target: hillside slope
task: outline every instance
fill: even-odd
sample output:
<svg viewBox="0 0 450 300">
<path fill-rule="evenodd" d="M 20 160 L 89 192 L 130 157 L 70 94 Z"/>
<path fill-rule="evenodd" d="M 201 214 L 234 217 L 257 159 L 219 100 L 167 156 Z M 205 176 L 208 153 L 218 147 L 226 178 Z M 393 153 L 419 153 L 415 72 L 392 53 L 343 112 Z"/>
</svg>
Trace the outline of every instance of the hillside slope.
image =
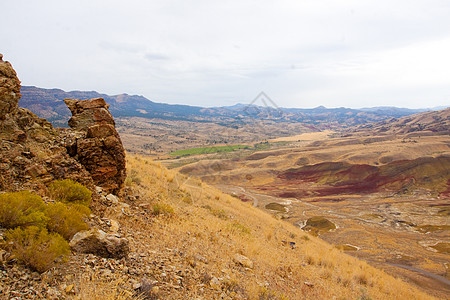
<svg viewBox="0 0 450 300">
<path fill-rule="evenodd" d="M 408 134 L 407 137 L 411 137 L 423 135 L 450 135 L 450 107 L 437 111 L 425 112 L 399 118 L 395 118 L 379 122 L 359 126 L 353 131 L 365 132 L 374 135 L 404 134 Z"/>
<path fill-rule="evenodd" d="M 118 218 L 122 225 L 121 233 L 131 240 L 132 250 L 138 258 L 134 264 L 143 271 L 134 279 L 146 277 L 158 287 L 156 295 L 164 299 L 175 299 L 196 297 L 213 299 L 330 299 L 334 297 L 341 299 L 367 298 L 376 299 L 420 299 L 429 297 L 410 286 L 364 263 L 345 254 L 322 241 L 305 233 L 298 228 L 277 219 L 243 202 L 199 181 L 168 170 L 156 163 L 142 157 L 129 155 L 127 167 L 130 174 L 128 187 L 138 193 L 138 200 L 130 203 L 129 211 L 121 214 L 111 213 L 108 217 Z"/>
<path fill-rule="evenodd" d="M 304 134 L 278 140 L 288 143 L 282 147 L 227 157 L 212 156 L 196 157 L 195 161 L 183 163 L 181 157 L 178 165 L 172 160 L 165 163 L 176 167 L 184 174 L 197 177 L 266 211 L 300 227 L 306 227 L 308 220 L 319 217 L 331 222 L 322 230 L 317 232 L 323 240 L 341 246 L 351 255 L 373 263 L 387 271 L 427 289 L 430 293 L 447 295 L 450 290 L 448 263 L 450 242 L 449 238 L 450 220 L 448 216 L 450 205 L 450 142 L 448 132 L 448 109 L 444 110 L 419 114 L 399 119 L 391 124 L 374 124 L 374 131 L 367 128 L 344 133 Z M 378 132 L 379 126 L 387 127 L 385 133 Z M 415 130 L 419 122 L 420 128 Z"/>
<path fill-rule="evenodd" d="M 91 254 L 73 253 L 68 262 L 39 275 L 19 266 L 5 268 L 0 283 L 3 299 L 20 296 L 27 299 L 35 297 L 77 299 L 130 299 L 139 297 L 150 299 L 364 299 L 431 299 L 434 298 L 401 281 L 350 256 L 288 223 L 277 219 L 241 201 L 199 181 L 166 169 L 157 163 L 142 157 L 128 155 L 127 160 L 128 177 L 122 201 L 109 204 L 102 218 L 92 215 L 90 221 L 91 225 L 127 238 L 130 242 L 131 251 L 128 257 L 119 259 L 97 257 Z"/>
</svg>

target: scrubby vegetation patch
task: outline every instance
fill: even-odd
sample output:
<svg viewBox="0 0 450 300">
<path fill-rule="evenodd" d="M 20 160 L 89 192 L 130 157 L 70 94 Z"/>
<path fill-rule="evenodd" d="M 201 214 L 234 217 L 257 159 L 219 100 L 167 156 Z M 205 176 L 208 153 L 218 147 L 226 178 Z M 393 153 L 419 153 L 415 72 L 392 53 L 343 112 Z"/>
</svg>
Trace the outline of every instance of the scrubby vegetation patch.
<svg viewBox="0 0 450 300">
<path fill-rule="evenodd" d="M 70 180 L 52 182 L 49 187 L 49 193 L 52 198 L 61 202 L 50 203 L 46 204 L 41 197 L 29 191 L 6 193 L 0 194 L 0 227 L 7 228 L 3 239 L 0 243 L 0 247 L 12 253 L 17 260 L 36 271 L 43 272 L 54 266 L 56 262 L 65 260 L 70 253 L 68 241 L 79 231 L 88 229 L 88 225 L 84 222 L 84 218 L 90 215 L 91 211 L 87 206 L 91 198 L 91 192 L 82 185 Z"/>
<path fill-rule="evenodd" d="M 265 206 L 266 209 L 277 211 L 284 213 L 288 211 L 287 210 L 285 206 L 281 204 L 273 202 L 266 205 Z"/>
<path fill-rule="evenodd" d="M 5 235 L 6 244 L 6 248 L 13 253 L 18 260 L 31 268 L 39 272 L 43 272 L 54 266 L 58 258 L 64 260 L 70 252 L 68 243 L 64 239 L 63 237 L 56 233 L 50 233 L 44 228 L 36 226 L 30 226 L 23 228 L 19 227 L 7 231 Z"/>
<path fill-rule="evenodd" d="M 77 203 L 82 204 L 88 206 L 91 200 L 91 195 L 92 195 L 91 191 L 82 185 L 74 181 L 69 179 L 61 180 L 52 182 L 49 186 L 49 196 L 53 199 L 61 202 L 68 203 Z"/>
</svg>

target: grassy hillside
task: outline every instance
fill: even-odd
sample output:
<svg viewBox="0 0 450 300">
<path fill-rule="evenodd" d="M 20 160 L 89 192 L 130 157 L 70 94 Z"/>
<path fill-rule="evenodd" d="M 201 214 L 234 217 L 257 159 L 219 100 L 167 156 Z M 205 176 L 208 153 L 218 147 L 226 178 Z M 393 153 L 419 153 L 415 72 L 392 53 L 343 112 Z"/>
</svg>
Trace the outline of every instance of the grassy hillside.
<svg viewBox="0 0 450 300">
<path fill-rule="evenodd" d="M 130 240 L 132 248 L 131 261 L 128 265 L 128 272 L 132 275 L 124 278 L 120 272 L 109 272 L 108 278 L 92 269 L 74 281 L 75 286 L 79 286 L 78 296 L 87 299 L 94 295 L 106 298 L 126 297 L 133 295 L 125 289 L 126 282 L 137 282 L 146 277 L 150 283 L 144 291 L 148 297 L 167 299 L 221 299 L 417 299 L 428 299 L 433 298 L 401 281 L 350 256 L 288 223 L 277 219 L 196 179 L 189 178 L 143 157 L 129 155 L 127 159 L 128 166 L 127 193 L 134 193 L 133 201 L 128 201 L 129 206 L 106 209 L 106 216 L 119 221 L 121 225 L 120 232 Z"/>
</svg>

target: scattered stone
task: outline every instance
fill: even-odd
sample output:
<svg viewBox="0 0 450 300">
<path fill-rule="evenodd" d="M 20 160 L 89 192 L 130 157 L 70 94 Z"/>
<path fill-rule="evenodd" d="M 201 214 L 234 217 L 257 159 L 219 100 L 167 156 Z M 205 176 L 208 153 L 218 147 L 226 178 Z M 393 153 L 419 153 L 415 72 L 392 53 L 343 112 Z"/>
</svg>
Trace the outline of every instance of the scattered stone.
<svg viewBox="0 0 450 300">
<path fill-rule="evenodd" d="M 98 229 L 93 228 L 93 229 L 87 231 L 83 231 L 76 233 L 70 242 L 70 246 L 74 251 L 84 253 L 91 253 L 103 257 L 119 258 L 126 257 L 130 251 L 129 244 L 128 240 L 124 238 L 119 238 L 112 234 L 108 234 Z"/>
<path fill-rule="evenodd" d="M 114 205 L 115 205 L 119 203 L 119 201 L 118 197 L 112 194 L 108 194 L 106 197 L 106 199 Z"/>
<path fill-rule="evenodd" d="M 74 293 L 74 286 L 75 285 L 71 284 L 67 286 L 66 286 L 64 290 L 66 293 Z"/>
<path fill-rule="evenodd" d="M 205 263 L 203 264 L 208 264 L 208 260 L 203 256 L 199 255 L 196 255 L 195 258 L 196 260 Z"/>
<path fill-rule="evenodd" d="M 210 281 L 209 283 L 212 288 L 219 290 L 221 289 L 221 284 L 218 278 L 217 277 L 213 277 Z"/>
<path fill-rule="evenodd" d="M 240 265 L 246 268 L 253 268 L 253 262 L 248 258 L 247 257 L 240 254 L 235 254 L 234 259 L 235 262 Z"/>
<path fill-rule="evenodd" d="M 139 289 L 141 288 L 142 284 L 140 283 L 135 283 L 134 285 L 133 283 L 133 288 L 134 290 Z"/>
<path fill-rule="evenodd" d="M 119 231 L 120 226 L 119 223 L 115 220 L 110 220 L 110 231 L 115 233 Z"/>
</svg>

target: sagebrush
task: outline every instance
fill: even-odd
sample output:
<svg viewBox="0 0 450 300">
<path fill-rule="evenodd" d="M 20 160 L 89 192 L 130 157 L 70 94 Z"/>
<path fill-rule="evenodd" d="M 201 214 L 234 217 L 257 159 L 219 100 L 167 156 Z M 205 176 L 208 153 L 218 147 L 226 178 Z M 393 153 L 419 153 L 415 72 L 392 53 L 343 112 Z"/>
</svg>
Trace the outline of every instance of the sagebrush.
<svg viewBox="0 0 450 300">
<path fill-rule="evenodd" d="M 89 206 L 91 200 L 92 192 L 88 189 L 82 185 L 70 179 L 65 179 L 63 180 L 58 180 L 51 183 L 48 188 L 49 192 L 49 196 L 54 200 L 66 203 L 77 203 Z"/>
<path fill-rule="evenodd" d="M 6 228 L 14 228 L 20 226 L 45 226 L 48 221 L 48 217 L 44 214 L 45 208 L 45 204 L 41 197 L 28 191 L 22 191 L 20 192 L 8 193 L 0 194 L 0 226 Z"/>
<path fill-rule="evenodd" d="M 55 265 L 57 259 L 64 261 L 70 252 L 68 242 L 58 234 L 54 233 L 49 233 L 46 229 L 35 226 L 30 226 L 25 228 L 18 227 L 18 228 L 8 230 L 4 236 L 8 250 L 12 252 L 18 260 L 28 266 L 32 269 L 42 273 Z"/>
</svg>

